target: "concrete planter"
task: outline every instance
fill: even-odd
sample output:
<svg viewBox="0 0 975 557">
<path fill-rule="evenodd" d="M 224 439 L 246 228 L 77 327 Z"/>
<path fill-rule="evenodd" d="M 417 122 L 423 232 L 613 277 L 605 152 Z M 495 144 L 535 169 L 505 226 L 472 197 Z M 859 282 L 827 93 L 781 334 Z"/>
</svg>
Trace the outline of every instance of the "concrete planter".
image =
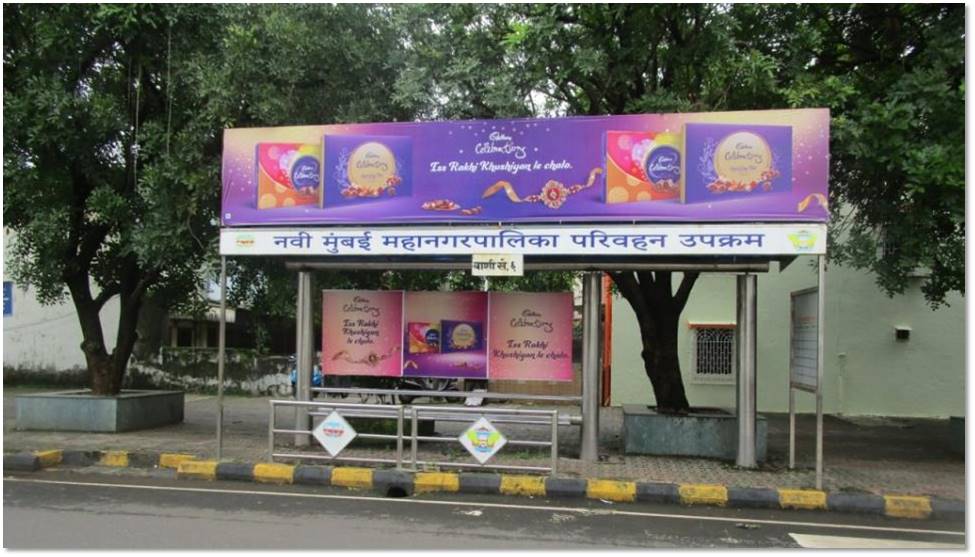
<svg viewBox="0 0 975 557">
<path fill-rule="evenodd" d="M 87 389 L 52 393 L 22 395 L 16 397 L 16 429 L 21 430 L 42 430 L 98 432 L 121 432 L 158 427 L 182 422 L 184 415 L 184 393 L 180 391 L 157 391 L 123 390 L 118 396 L 94 396 Z"/>
<path fill-rule="evenodd" d="M 737 448 L 737 423 L 735 415 L 716 409 L 707 409 L 684 416 L 658 415 L 653 408 L 641 405 L 623 405 L 623 426 L 624 450 L 626 454 L 635 454 L 706 457 L 727 460 L 735 460 Z M 758 461 L 765 461 L 767 442 L 767 421 L 759 415 L 756 422 L 756 451 Z"/>
<path fill-rule="evenodd" d="M 965 455 L 965 442 L 966 438 L 965 431 L 965 417 L 950 417 L 949 422 L 949 433 L 950 437 L 949 442 L 949 450 L 956 454 Z"/>
</svg>

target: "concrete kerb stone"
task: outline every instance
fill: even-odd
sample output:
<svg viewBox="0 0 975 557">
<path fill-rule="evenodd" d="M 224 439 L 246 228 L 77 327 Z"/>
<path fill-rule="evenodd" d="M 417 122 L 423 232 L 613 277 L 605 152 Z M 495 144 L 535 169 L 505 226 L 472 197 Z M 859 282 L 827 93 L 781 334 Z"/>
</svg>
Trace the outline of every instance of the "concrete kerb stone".
<svg viewBox="0 0 975 557">
<path fill-rule="evenodd" d="M 641 502 L 672 504 L 679 504 L 681 500 L 677 484 L 657 482 L 637 482 L 636 487 L 636 501 Z"/>
<path fill-rule="evenodd" d="M 320 465 L 297 465 L 294 471 L 293 479 L 293 483 L 303 485 L 327 486 L 331 485 L 331 481 L 332 467 Z"/>
<path fill-rule="evenodd" d="M 216 467 L 216 479 L 220 480 L 243 481 L 254 481 L 253 464 L 233 462 L 219 462 Z"/>
<path fill-rule="evenodd" d="M 73 450 L 64 450 L 62 453 L 62 464 L 68 466 L 90 466 L 98 463 L 101 458 L 101 451 Z"/>
<path fill-rule="evenodd" d="M 827 509 L 833 511 L 848 513 L 858 513 L 865 514 L 884 515 L 885 511 L 885 502 L 882 496 L 865 493 L 855 493 L 833 492 L 827 494 Z"/>
<path fill-rule="evenodd" d="M 40 459 L 36 455 L 29 453 L 4 453 L 3 465 L 4 471 L 36 471 L 41 469 Z"/>
<path fill-rule="evenodd" d="M 459 492 L 475 494 L 500 494 L 501 475 L 493 473 L 459 473 Z"/>
<path fill-rule="evenodd" d="M 965 502 L 961 501 L 950 500 L 933 497 L 930 499 L 932 512 L 931 517 L 936 519 L 949 520 L 964 520 L 965 514 Z"/>
<path fill-rule="evenodd" d="M 649 482 L 616 482 L 627 489 L 621 500 L 674 504 L 709 504 L 734 508 L 808 508 L 846 513 L 857 513 L 914 519 L 964 520 L 966 502 L 925 496 L 886 495 L 777 488 L 752 488 L 711 484 L 704 485 Z M 334 467 L 317 465 L 296 465 L 293 470 L 293 484 L 371 488 L 386 494 L 394 487 L 402 490 L 399 494 L 409 496 L 422 491 L 452 491 L 475 494 L 507 494 L 573 498 L 589 496 L 595 481 L 577 478 L 513 476 L 491 473 L 416 473 L 405 470 L 350 468 L 338 468 L 341 477 L 336 481 Z M 164 455 L 179 456 L 170 464 L 178 468 L 177 478 L 185 478 L 256 481 L 253 463 L 196 461 L 192 455 L 174 453 L 111 451 L 49 450 L 4 454 L 4 470 L 34 472 L 50 466 L 88 466 L 95 465 L 141 467 L 164 466 Z M 416 489 L 419 475 L 449 477 L 450 481 L 426 481 L 424 490 Z M 608 485 L 613 480 L 594 480 Z"/>
<path fill-rule="evenodd" d="M 579 478 L 562 478 L 550 477 L 545 480 L 545 488 L 546 496 L 551 497 L 586 497 L 587 493 L 587 480 Z"/>
<path fill-rule="evenodd" d="M 774 509 L 780 508 L 780 503 L 778 491 L 770 488 L 753 488 L 731 487 L 728 487 L 728 501 L 727 506 L 735 508 L 751 508 Z"/>
<path fill-rule="evenodd" d="M 150 468 L 157 467 L 160 461 L 160 452 L 144 451 L 139 452 L 130 452 L 128 455 L 128 465 L 134 467 Z"/>
<path fill-rule="evenodd" d="M 376 469 L 373 474 L 373 488 L 378 491 L 386 495 L 409 496 L 414 495 L 414 477 L 412 473 L 404 470 Z"/>
</svg>

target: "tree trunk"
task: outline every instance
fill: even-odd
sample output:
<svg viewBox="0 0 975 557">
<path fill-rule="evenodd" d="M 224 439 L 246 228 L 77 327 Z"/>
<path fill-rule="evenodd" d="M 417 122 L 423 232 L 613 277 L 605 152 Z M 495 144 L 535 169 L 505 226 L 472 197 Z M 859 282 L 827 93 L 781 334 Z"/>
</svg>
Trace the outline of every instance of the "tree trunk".
<svg viewBox="0 0 975 557">
<path fill-rule="evenodd" d="M 610 273 L 620 292 L 634 310 L 639 325 L 642 347 L 641 353 L 645 371 L 653 390 L 658 412 L 672 414 L 686 414 L 690 408 L 683 385 L 678 352 L 678 336 L 680 316 L 698 275 L 697 273 L 686 273 L 676 293 L 672 293 L 670 272 L 659 271 L 654 273 L 644 272 L 634 273 L 630 272 Z"/>
<path fill-rule="evenodd" d="M 120 392 L 127 365 L 138 336 L 136 328 L 142 299 L 140 291 L 131 291 L 120 295 L 120 316 L 118 322 L 118 334 L 116 338 L 116 347 L 111 354 L 107 352 L 99 313 L 108 297 L 92 298 L 87 274 L 79 273 L 66 280 L 81 326 L 83 339 L 80 347 L 85 356 L 92 394 L 107 396 L 114 396 Z"/>
<path fill-rule="evenodd" d="M 678 327 L 680 314 L 665 306 L 644 307 L 641 311 L 645 313 L 645 318 L 638 321 L 645 323 L 651 319 L 655 326 L 652 331 L 641 331 L 642 347 L 641 355 L 644 363 L 644 368 L 653 390 L 658 412 L 663 413 L 685 413 L 690 409 L 683 383 L 678 352 Z"/>
</svg>

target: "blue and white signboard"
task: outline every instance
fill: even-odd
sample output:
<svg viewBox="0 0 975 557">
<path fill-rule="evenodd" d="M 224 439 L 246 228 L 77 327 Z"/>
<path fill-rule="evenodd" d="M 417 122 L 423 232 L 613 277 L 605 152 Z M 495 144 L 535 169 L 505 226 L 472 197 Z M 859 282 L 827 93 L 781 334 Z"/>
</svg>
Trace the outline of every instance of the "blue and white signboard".
<svg viewBox="0 0 975 557">
<path fill-rule="evenodd" d="M 3 281 L 3 316 L 8 316 L 12 315 L 13 303 L 13 283 L 10 281 Z"/>
</svg>

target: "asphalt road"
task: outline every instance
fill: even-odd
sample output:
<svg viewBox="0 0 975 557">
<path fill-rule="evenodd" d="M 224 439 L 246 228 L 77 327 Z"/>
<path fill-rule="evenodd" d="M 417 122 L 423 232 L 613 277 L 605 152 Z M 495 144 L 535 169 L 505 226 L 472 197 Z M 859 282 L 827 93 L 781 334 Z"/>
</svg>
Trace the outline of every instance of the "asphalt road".
<svg viewBox="0 0 975 557">
<path fill-rule="evenodd" d="M 141 476 L 55 470 L 3 478 L 3 546 L 9 549 L 478 549 L 592 549 L 770 547 L 919 547 L 963 546 L 963 525 L 796 511 L 750 511 L 637 504 L 611 504 L 598 501 L 432 494 L 402 498 L 388 498 L 366 492 L 298 486 L 268 486 L 250 483 L 173 480 L 161 473 L 143 472 Z"/>
</svg>

